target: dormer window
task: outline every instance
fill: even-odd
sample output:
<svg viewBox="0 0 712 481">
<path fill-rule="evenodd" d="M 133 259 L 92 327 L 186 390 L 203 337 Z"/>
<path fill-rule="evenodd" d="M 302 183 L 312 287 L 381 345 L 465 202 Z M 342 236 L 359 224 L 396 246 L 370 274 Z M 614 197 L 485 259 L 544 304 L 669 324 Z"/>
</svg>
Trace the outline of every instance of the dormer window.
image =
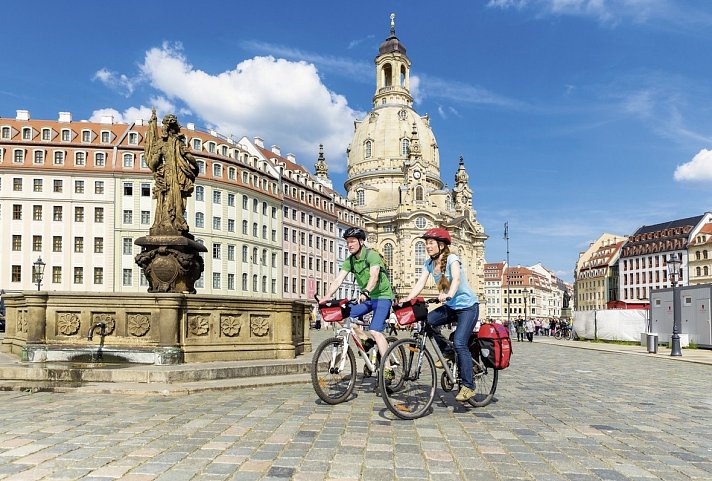
<svg viewBox="0 0 712 481">
<path fill-rule="evenodd" d="M 10 139 L 11 133 L 10 127 L 4 126 L 6 127 L 2 127 L 0 134 L 1 138 L 4 139 Z"/>
<path fill-rule="evenodd" d="M 32 136 L 32 129 L 28 127 L 26 127 L 22 129 L 22 136 L 23 140 L 31 140 Z"/>
<path fill-rule="evenodd" d="M 123 164 L 124 168 L 132 168 L 134 164 L 134 155 L 131 153 L 125 153 L 123 156 Z"/>
<path fill-rule="evenodd" d="M 137 145 L 138 143 L 138 134 L 135 132 L 130 132 L 128 136 L 128 143 L 131 145 Z"/>
<path fill-rule="evenodd" d="M 109 131 L 102 131 L 101 134 L 101 143 L 106 143 L 106 144 L 110 143 L 111 138 L 110 133 Z"/>
<path fill-rule="evenodd" d="M 87 143 L 91 142 L 91 131 L 89 130 L 83 130 L 81 134 L 82 136 L 82 141 L 83 143 Z"/>
<path fill-rule="evenodd" d="M 208 142 L 207 145 L 207 149 L 209 153 L 215 153 L 216 146 L 215 142 Z"/>
<path fill-rule="evenodd" d="M 51 140 L 51 129 L 47 128 L 43 128 L 42 131 L 41 135 L 41 139 L 44 141 L 48 141 Z"/>
<path fill-rule="evenodd" d="M 201 149 L 201 140 L 197 138 L 194 138 L 192 142 L 192 148 L 193 150 L 200 151 Z"/>
<path fill-rule="evenodd" d="M 69 142 L 71 137 L 70 136 L 70 130 L 68 129 L 63 129 L 61 132 L 61 141 L 65 142 Z"/>
</svg>

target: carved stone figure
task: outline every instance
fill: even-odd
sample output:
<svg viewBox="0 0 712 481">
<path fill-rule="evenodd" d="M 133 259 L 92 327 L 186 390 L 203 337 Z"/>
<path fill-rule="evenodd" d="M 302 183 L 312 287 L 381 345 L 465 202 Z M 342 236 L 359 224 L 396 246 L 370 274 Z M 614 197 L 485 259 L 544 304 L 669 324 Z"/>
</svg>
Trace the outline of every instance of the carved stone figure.
<svg viewBox="0 0 712 481">
<path fill-rule="evenodd" d="M 569 291 L 564 291 L 563 296 L 563 306 L 562 306 L 564 309 L 569 308 L 570 296 L 568 292 Z"/>
<path fill-rule="evenodd" d="M 162 129 L 160 135 L 158 133 L 156 113 L 154 108 L 146 137 L 144 153 L 147 164 L 153 173 L 155 182 L 153 190 L 153 196 L 156 200 L 155 221 L 150 231 L 150 235 L 185 235 L 189 230 L 184 214 L 186 205 L 186 200 L 193 192 L 195 179 L 198 174 L 198 165 L 196 160 L 188 151 L 184 141 L 185 137 L 180 131 L 180 126 L 175 115 L 171 114 L 165 116 L 162 122 Z"/>
</svg>

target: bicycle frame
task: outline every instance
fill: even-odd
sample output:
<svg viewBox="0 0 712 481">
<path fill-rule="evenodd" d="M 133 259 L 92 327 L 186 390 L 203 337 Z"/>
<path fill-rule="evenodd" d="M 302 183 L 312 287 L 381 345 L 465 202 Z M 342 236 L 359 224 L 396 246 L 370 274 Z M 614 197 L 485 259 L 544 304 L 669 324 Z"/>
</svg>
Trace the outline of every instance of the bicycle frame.
<svg viewBox="0 0 712 481">
<path fill-rule="evenodd" d="M 343 370 L 346 362 L 346 355 L 349 345 L 349 339 L 352 339 L 356 347 L 356 351 L 365 362 L 367 367 L 374 373 L 376 370 L 376 366 L 372 363 L 359 338 L 355 333 L 351 323 L 361 325 L 361 324 L 354 322 L 351 317 L 344 320 L 343 325 L 336 330 L 336 336 L 342 338 L 343 342 L 340 363 L 338 367 L 339 371 Z M 337 353 L 335 350 L 332 354 L 331 367 L 333 367 L 336 362 Z"/>
</svg>

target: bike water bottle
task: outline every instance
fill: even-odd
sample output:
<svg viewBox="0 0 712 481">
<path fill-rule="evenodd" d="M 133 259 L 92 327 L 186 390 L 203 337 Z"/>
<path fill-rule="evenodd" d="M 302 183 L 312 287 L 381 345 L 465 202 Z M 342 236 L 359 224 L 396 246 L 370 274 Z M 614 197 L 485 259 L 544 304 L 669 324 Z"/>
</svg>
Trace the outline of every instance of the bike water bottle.
<svg viewBox="0 0 712 481">
<path fill-rule="evenodd" d="M 377 346 L 373 346 L 375 347 L 372 347 L 370 355 L 370 361 L 374 366 L 376 362 L 377 352 Z"/>
</svg>

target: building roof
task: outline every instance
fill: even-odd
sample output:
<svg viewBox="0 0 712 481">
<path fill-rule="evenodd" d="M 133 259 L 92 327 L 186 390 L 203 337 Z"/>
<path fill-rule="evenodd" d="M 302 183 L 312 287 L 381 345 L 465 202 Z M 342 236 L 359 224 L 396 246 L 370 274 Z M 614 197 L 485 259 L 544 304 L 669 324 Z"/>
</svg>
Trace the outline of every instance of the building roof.
<svg viewBox="0 0 712 481">
<path fill-rule="evenodd" d="M 675 220 L 649 226 L 642 226 L 633 234 L 634 236 L 642 234 L 655 232 L 673 228 L 677 227 L 694 226 L 698 224 L 702 219 L 704 215 L 699 215 L 697 216 Z"/>
</svg>

